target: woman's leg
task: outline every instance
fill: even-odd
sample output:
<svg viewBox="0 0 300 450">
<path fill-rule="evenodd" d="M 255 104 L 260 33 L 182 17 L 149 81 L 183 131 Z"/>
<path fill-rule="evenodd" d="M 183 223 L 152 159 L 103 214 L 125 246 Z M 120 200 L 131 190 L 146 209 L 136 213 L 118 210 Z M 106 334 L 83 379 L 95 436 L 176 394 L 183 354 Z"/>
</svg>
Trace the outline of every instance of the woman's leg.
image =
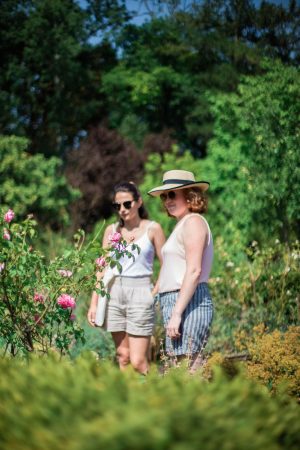
<svg viewBox="0 0 300 450">
<path fill-rule="evenodd" d="M 151 336 L 137 336 L 128 334 L 129 343 L 130 357 L 130 361 L 134 369 L 142 374 L 147 374 L 149 369 L 148 356 L 148 352 Z"/>
<path fill-rule="evenodd" d="M 189 369 L 190 373 L 194 373 L 205 365 L 206 360 L 204 356 L 202 351 L 199 352 L 194 354 L 193 354 L 189 362 Z"/>
<path fill-rule="evenodd" d="M 120 332 L 112 332 L 112 338 L 113 338 L 116 349 L 116 354 L 120 369 L 123 370 L 126 368 L 130 361 L 130 357 L 129 344 L 128 334 L 126 332 L 122 331 Z"/>
</svg>

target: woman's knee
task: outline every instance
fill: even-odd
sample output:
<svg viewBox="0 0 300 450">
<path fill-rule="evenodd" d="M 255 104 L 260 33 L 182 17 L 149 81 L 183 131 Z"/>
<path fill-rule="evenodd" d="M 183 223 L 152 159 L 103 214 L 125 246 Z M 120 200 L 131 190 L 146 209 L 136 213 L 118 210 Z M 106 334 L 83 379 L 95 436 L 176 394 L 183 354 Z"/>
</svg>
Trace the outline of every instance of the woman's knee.
<svg viewBox="0 0 300 450">
<path fill-rule="evenodd" d="M 129 348 L 118 348 L 116 354 L 119 364 L 123 366 L 128 365 L 130 361 L 130 357 Z"/>
<path fill-rule="evenodd" d="M 142 356 L 132 355 L 130 357 L 130 361 L 133 368 L 137 371 L 141 373 L 146 373 L 148 370 L 148 362 L 147 355 Z"/>
</svg>

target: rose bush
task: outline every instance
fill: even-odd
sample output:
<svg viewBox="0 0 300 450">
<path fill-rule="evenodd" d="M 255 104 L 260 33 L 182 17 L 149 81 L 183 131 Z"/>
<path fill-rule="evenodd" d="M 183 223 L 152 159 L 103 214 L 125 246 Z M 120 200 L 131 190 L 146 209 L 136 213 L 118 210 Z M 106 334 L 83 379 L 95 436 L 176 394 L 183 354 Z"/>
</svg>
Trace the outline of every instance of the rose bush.
<svg viewBox="0 0 300 450">
<path fill-rule="evenodd" d="M 119 271 L 123 270 L 119 260 L 124 253 L 131 256 L 126 242 L 119 236 L 118 241 L 114 240 L 111 246 L 105 250 L 101 248 L 97 235 L 89 243 L 85 245 L 85 234 L 81 229 L 74 235 L 74 247 L 70 250 L 66 250 L 62 255 L 48 262 L 43 254 L 34 248 L 34 241 L 37 235 L 37 224 L 32 216 L 28 216 L 22 223 L 15 223 L 14 218 L 14 211 L 10 209 L 6 211 L 0 211 L 0 342 L 4 354 L 8 352 L 13 356 L 30 352 L 38 352 L 47 353 L 51 349 L 56 349 L 62 354 L 68 353 L 71 344 L 80 341 L 84 342 L 84 333 L 82 327 L 75 320 L 74 310 L 78 301 L 79 294 L 83 291 L 92 291 L 96 283 L 96 271 L 101 272 L 107 264 L 112 267 L 117 266 Z M 101 281 L 97 292 L 102 295 L 108 295 Z M 134 249 L 131 243 L 130 250 Z"/>
</svg>

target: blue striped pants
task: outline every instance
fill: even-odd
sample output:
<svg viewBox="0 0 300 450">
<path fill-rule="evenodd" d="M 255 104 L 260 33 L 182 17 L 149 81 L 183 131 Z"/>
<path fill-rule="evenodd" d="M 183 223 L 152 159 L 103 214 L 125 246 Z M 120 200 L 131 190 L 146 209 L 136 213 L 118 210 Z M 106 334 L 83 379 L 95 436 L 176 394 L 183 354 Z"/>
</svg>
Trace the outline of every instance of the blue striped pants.
<svg viewBox="0 0 300 450">
<path fill-rule="evenodd" d="M 200 283 L 197 287 L 193 296 L 186 308 L 183 314 L 180 329 L 181 336 L 173 340 L 166 335 L 166 351 L 170 356 L 189 355 L 197 353 L 205 347 L 208 337 L 213 315 L 213 305 L 207 283 Z M 179 293 L 177 290 L 173 292 L 162 293 L 159 295 L 164 325 L 166 327 L 169 321 Z"/>
</svg>

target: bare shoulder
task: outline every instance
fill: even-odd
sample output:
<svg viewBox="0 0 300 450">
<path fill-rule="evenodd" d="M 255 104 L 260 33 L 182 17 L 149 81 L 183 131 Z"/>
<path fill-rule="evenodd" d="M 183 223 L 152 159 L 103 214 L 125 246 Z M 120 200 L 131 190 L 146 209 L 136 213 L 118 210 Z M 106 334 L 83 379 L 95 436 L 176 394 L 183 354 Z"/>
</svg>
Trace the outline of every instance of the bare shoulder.
<svg viewBox="0 0 300 450">
<path fill-rule="evenodd" d="M 203 217 L 198 214 L 194 214 L 189 217 L 188 217 L 183 225 L 184 231 L 187 233 L 192 232 L 199 231 L 207 233 L 208 229 L 206 221 Z"/>
<path fill-rule="evenodd" d="M 115 228 L 115 224 L 111 224 L 107 226 L 104 233 L 105 235 L 113 233 L 113 232 Z"/>
<path fill-rule="evenodd" d="M 162 239 L 164 239 L 164 233 L 162 228 L 160 224 L 156 222 L 152 221 L 151 225 L 149 229 L 149 237 L 151 241 L 152 241 L 157 238 L 161 240 Z"/>
<path fill-rule="evenodd" d="M 109 242 L 109 238 L 108 240 L 109 235 L 113 233 L 115 229 L 115 224 L 111 224 L 107 226 L 104 232 L 102 245 L 104 246 L 102 247 L 107 247 Z"/>
<path fill-rule="evenodd" d="M 162 229 L 161 225 L 157 222 L 153 221 L 151 227 L 151 228 L 154 232 L 161 231 L 162 231 Z"/>
</svg>

